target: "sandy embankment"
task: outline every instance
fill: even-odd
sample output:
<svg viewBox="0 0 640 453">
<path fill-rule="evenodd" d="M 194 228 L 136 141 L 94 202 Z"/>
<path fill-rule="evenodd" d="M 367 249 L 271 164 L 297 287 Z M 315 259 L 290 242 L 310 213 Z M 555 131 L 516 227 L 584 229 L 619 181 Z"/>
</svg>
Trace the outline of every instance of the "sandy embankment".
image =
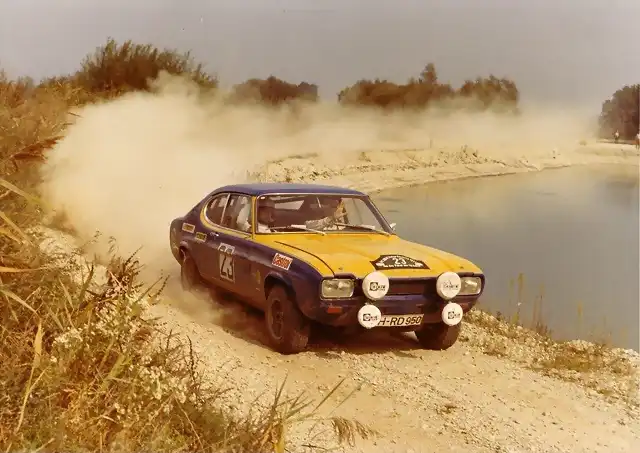
<svg viewBox="0 0 640 453">
<path fill-rule="evenodd" d="M 465 145 L 455 148 L 448 146 L 438 147 L 436 143 L 430 148 L 425 149 L 354 151 L 342 153 L 338 163 L 335 158 L 328 159 L 320 155 L 304 155 L 268 162 L 254 176 L 255 180 L 327 183 L 357 189 L 370 193 L 398 187 L 417 185 L 437 181 L 521 173 L 579 165 L 600 164 L 617 164 L 638 166 L 640 162 L 638 151 L 631 145 L 617 145 L 602 143 L 594 143 L 590 145 L 537 150 L 521 157 L 511 149 L 475 149 Z"/>
</svg>

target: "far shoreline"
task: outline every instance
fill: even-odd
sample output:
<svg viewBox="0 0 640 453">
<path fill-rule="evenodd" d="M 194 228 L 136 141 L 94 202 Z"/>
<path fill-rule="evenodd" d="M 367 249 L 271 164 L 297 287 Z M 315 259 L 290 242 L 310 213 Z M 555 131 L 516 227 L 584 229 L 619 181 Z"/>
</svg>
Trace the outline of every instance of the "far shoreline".
<svg viewBox="0 0 640 453">
<path fill-rule="evenodd" d="M 538 173 L 545 171 L 550 171 L 580 167 L 596 167 L 605 165 L 609 166 L 632 167 L 640 167 L 640 162 L 636 163 L 624 162 L 588 162 L 586 163 L 563 164 L 555 166 L 548 166 L 538 169 L 528 169 L 520 171 L 516 170 L 509 170 L 504 172 L 463 175 L 449 178 L 433 179 L 420 183 L 412 183 L 405 185 L 385 187 L 369 191 L 372 194 L 404 187 L 416 187 L 425 186 L 440 182 L 444 182 L 472 179 L 495 178 L 493 177 L 510 176 L 520 174 Z"/>
<path fill-rule="evenodd" d="M 333 185 L 356 190 L 371 194 L 393 189 L 426 185 L 436 182 L 502 176 L 581 166 L 614 165 L 640 167 L 640 155 L 632 146 L 618 145 L 614 146 L 607 144 L 597 144 L 595 148 L 577 149 L 568 153 L 540 155 L 530 158 L 522 157 L 506 159 L 486 159 L 490 162 L 468 162 L 467 155 L 454 157 L 454 162 L 449 163 L 451 155 L 442 163 L 432 150 L 415 151 L 391 150 L 366 153 L 360 152 L 359 161 L 337 168 L 321 164 L 316 156 L 301 157 L 297 156 L 266 164 L 258 176 L 260 181 L 315 183 Z M 431 157 L 430 161 L 425 161 L 423 157 Z M 454 151 L 461 155 L 466 152 Z"/>
</svg>

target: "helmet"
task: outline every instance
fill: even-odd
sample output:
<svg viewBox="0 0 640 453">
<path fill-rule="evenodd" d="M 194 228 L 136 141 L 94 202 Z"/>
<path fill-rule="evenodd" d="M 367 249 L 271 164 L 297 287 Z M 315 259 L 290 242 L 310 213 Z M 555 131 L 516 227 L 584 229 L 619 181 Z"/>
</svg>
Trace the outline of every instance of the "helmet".
<svg viewBox="0 0 640 453">
<path fill-rule="evenodd" d="M 266 208 L 270 208 L 274 209 L 275 205 L 274 201 L 270 198 L 261 198 L 259 199 L 258 200 L 258 209 Z"/>
<path fill-rule="evenodd" d="M 257 216 L 258 222 L 266 224 L 271 224 L 274 220 L 274 214 L 275 204 L 273 200 L 269 198 L 263 198 L 257 200 Z"/>
</svg>

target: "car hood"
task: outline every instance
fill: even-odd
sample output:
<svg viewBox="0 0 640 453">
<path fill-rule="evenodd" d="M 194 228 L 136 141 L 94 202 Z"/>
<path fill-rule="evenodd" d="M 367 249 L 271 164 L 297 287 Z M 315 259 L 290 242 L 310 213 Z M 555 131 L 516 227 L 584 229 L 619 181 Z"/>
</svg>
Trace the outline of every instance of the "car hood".
<svg viewBox="0 0 640 453">
<path fill-rule="evenodd" d="M 335 274 L 353 274 L 358 278 L 362 278 L 376 269 L 373 263 L 385 255 L 399 255 L 424 262 L 427 267 L 411 269 L 380 269 L 390 277 L 429 277 L 436 276 L 446 271 L 482 273 L 480 269 L 469 261 L 457 256 L 428 246 L 411 242 L 395 236 L 386 236 L 378 234 L 346 234 L 340 235 L 328 234 L 324 236 L 304 234 L 305 235 L 282 235 L 274 239 L 274 246 L 282 251 L 312 264 L 323 274 L 329 272 Z"/>
</svg>

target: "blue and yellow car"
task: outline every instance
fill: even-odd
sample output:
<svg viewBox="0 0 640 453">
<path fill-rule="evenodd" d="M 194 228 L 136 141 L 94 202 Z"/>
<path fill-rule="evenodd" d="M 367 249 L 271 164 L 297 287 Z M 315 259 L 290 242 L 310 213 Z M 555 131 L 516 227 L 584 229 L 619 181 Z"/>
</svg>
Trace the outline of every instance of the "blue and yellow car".
<svg viewBox="0 0 640 453">
<path fill-rule="evenodd" d="M 284 354 L 298 353 L 306 348 L 312 326 L 319 324 L 346 330 L 389 329 L 414 332 L 422 348 L 445 350 L 456 343 L 464 314 L 474 306 L 484 289 L 485 277 L 481 269 L 469 261 L 449 253 L 400 238 L 395 232 L 395 224 L 389 224 L 367 194 L 358 191 L 333 186 L 283 183 L 252 183 L 221 187 L 208 194 L 187 213 L 170 223 L 170 246 L 174 257 L 181 265 L 182 288 L 189 291 L 206 288 L 228 292 L 265 313 L 266 330 L 273 349 Z"/>
</svg>

